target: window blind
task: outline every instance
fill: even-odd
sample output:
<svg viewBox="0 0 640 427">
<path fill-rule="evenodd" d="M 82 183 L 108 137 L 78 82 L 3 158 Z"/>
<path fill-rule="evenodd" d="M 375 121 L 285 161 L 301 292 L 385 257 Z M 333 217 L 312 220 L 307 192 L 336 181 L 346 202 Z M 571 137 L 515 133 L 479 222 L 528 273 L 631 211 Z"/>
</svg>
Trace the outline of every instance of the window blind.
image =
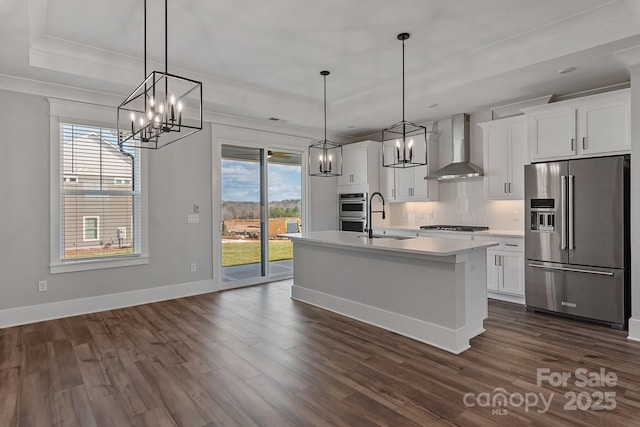
<svg viewBox="0 0 640 427">
<path fill-rule="evenodd" d="M 137 150 L 128 148 L 120 149 L 117 143 L 117 134 L 115 130 L 67 123 L 60 123 L 60 203 L 61 257 L 62 261 L 132 256 L 140 254 L 140 168 Z"/>
</svg>

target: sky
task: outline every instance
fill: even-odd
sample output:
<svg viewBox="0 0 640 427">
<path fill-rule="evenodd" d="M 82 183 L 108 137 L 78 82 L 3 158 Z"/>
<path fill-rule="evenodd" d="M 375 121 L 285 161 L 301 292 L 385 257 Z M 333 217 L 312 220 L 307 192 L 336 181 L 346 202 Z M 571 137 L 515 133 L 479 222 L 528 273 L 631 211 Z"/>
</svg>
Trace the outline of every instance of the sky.
<svg viewBox="0 0 640 427">
<path fill-rule="evenodd" d="M 260 198 L 260 166 L 258 162 L 252 162 L 222 159 L 222 174 L 222 201 L 245 201 L 258 202 Z M 268 164 L 269 198 L 270 202 L 291 199 L 301 199 L 301 166 Z"/>
</svg>

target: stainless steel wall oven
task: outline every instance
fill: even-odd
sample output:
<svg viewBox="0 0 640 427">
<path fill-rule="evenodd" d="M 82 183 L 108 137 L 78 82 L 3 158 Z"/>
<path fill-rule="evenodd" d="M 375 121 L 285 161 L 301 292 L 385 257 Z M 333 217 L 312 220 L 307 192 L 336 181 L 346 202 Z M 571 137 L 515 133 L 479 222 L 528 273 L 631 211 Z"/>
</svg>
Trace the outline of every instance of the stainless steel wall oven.
<svg viewBox="0 0 640 427">
<path fill-rule="evenodd" d="M 339 229 L 343 231 L 348 231 L 363 232 L 366 226 L 367 220 L 367 193 L 341 193 L 339 196 L 338 207 L 339 205 Z"/>
</svg>

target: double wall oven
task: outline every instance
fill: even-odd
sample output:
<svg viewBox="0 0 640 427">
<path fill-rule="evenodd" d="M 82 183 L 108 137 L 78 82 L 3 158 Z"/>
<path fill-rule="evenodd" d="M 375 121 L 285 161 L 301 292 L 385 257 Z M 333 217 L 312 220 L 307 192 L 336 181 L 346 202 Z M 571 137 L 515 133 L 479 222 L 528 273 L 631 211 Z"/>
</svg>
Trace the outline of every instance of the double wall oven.
<svg viewBox="0 0 640 427">
<path fill-rule="evenodd" d="M 367 214 L 368 210 L 367 203 L 367 193 L 340 193 L 338 202 L 339 210 L 339 229 L 345 231 L 364 232 L 367 222 Z"/>
</svg>

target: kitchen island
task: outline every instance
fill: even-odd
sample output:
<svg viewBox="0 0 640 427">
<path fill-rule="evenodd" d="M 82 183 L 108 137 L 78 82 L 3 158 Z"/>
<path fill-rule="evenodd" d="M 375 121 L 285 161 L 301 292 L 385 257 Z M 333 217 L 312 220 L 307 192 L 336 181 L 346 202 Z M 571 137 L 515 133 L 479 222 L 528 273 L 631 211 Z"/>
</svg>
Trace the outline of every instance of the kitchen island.
<svg viewBox="0 0 640 427">
<path fill-rule="evenodd" d="M 294 246 L 294 277 L 292 289 L 292 298 L 377 326 L 457 354 L 469 348 L 469 340 L 484 331 L 483 320 L 487 317 L 486 248 L 498 244 L 491 242 L 481 242 L 440 238 L 383 236 L 371 239 L 360 233 L 334 231 L 287 234 Z"/>
</svg>

